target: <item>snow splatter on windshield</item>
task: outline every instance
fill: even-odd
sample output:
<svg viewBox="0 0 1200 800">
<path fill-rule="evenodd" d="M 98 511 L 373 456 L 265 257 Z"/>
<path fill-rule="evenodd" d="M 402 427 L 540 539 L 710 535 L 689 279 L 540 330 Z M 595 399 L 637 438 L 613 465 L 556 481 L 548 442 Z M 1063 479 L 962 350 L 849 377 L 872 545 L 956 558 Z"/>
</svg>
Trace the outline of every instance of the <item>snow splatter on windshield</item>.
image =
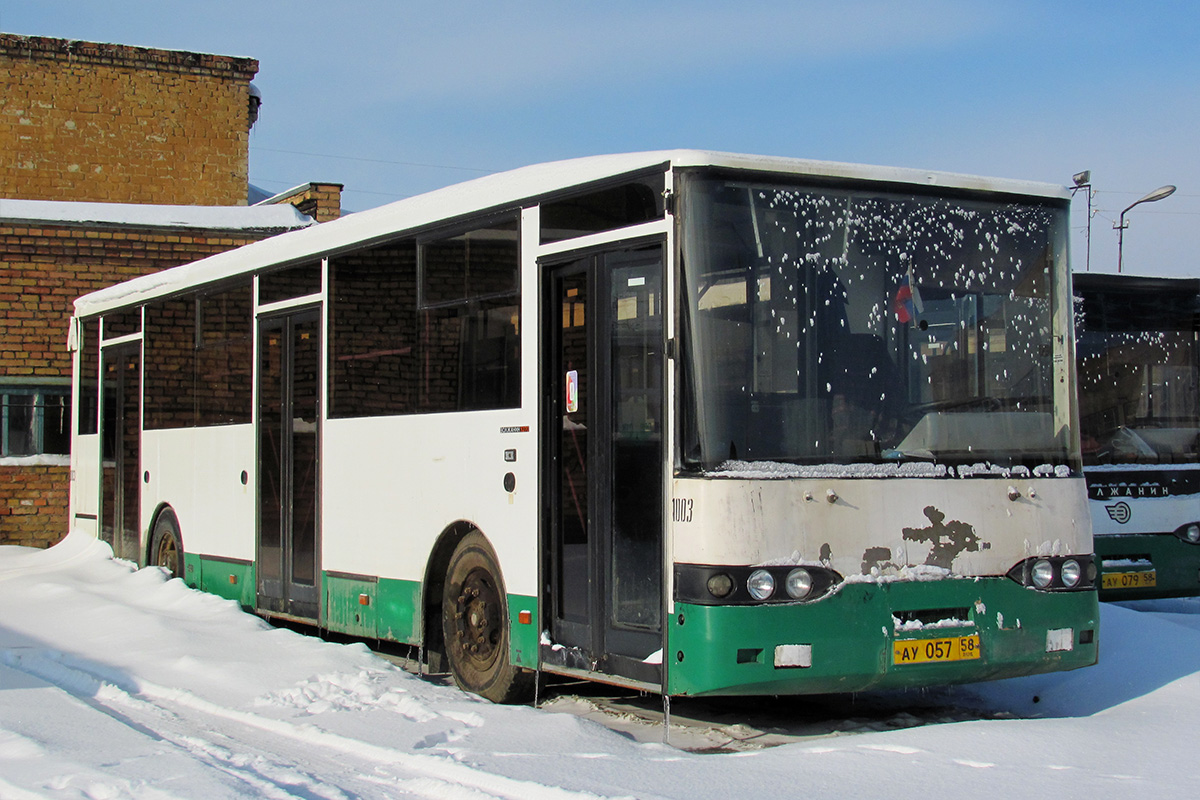
<svg viewBox="0 0 1200 800">
<path fill-rule="evenodd" d="M 1065 336 L 1054 337 L 1054 287 L 1065 278 L 1064 209 L 1040 203 L 1023 204 L 857 190 L 696 179 L 688 184 L 684 205 L 685 312 L 684 339 L 684 461 L 690 466 L 711 469 L 725 461 L 772 461 L 809 464 L 936 460 L 941 463 L 986 460 L 1005 465 L 1070 462 L 1072 448 L 1055 407 L 1069 399 L 1054 382 L 1054 365 L 1065 353 Z"/>
</svg>

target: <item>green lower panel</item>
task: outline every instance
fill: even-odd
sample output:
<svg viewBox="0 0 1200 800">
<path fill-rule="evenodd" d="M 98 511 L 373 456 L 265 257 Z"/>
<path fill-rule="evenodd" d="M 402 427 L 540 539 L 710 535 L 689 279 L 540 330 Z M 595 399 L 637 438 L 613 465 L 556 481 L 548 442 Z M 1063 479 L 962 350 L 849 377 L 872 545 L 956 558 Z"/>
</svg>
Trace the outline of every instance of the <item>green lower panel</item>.
<svg viewBox="0 0 1200 800">
<path fill-rule="evenodd" d="M 1101 583 L 1100 599 L 1106 601 L 1195 596 L 1200 594 L 1200 545 L 1189 544 L 1170 534 L 1147 534 L 1143 535 L 1104 535 L 1093 538 L 1102 581 L 1106 572 L 1116 585 L 1105 589 Z M 1153 566 L 1155 586 L 1144 586 L 1146 568 L 1115 566 L 1106 569 L 1102 564 L 1106 560 L 1149 560 Z"/>
<path fill-rule="evenodd" d="M 367 638 L 376 638 L 378 582 L 372 579 L 349 578 L 323 574 L 322 586 L 325 599 L 324 627 L 332 631 Z"/>
<path fill-rule="evenodd" d="M 377 634 L 380 639 L 406 643 L 417 643 L 421 640 L 422 628 L 420 621 L 421 597 L 421 583 L 414 581 L 380 578 L 378 582 L 378 603 Z"/>
<path fill-rule="evenodd" d="M 185 553 L 184 557 L 185 573 L 185 582 L 190 586 L 221 597 L 237 601 L 243 608 L 254 609 L 256 602 L 254 565 L 249 562 L 234 561 L 223 559 L 216 559 Z"/>
<path fill-rule="evenodd" d="M 1026 589 L 1005 577 L 914 582 L 848 584 L 833 596 L 811 604 L 748 606 L 705 606 L 678 604 L 669 624 L 668 692 L 675 695 L 730 694 L 812 694 L 915 687 L 995 679 L 1088 666 L 1097 661 L 1099 611 L 1096 592 L 1044 593 Z M 940 640 L 978 634 L 979 658 L 929 663 L 893 663 L 894 641 L 910 641 L 924 652 L 926 640 Z M 944 616 L 939 609 L 973 624 L 955 627 L 897 631 L 893 616 L 931 621 Z"/>
<path fill-rule="evenodd" d="M 366 638 L 375 638 L 403 643 L 416 644 L 422 642 L 422 587 L 419 582 L 393 579 L 345 576 L 327 573 L 322 577 L 326 601 L 324 623 L 328 630 Z M 508 600 L 510 631 L 510 652 L 513 663 L 530 668 L 537 667 L 538 647 L 538 606 L 535 598 L 510 593 Z"/>
<path fill-rule="evenodd" d="M 510 626 L 510 648 L 512 663 L 524 667 L 536 669 L 539 663 L 538 658 L 539 630 L 537 622 L 540 618 L 537 600 L 533 597 L 510 594 L 507 597 Z"/>
</svg>

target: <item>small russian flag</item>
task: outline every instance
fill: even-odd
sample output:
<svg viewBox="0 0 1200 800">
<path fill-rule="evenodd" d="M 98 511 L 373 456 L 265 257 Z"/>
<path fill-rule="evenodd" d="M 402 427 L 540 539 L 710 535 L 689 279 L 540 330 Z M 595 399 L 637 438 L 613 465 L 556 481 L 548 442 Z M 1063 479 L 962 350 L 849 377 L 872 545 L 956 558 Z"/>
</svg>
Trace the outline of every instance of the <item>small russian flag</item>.
<svg viewBox="0 0 1200 800">
<path fill-rule="evenodd" d="M 893 301 L 893 309 L 898 321 L 903 324 L 908 324 L 915 318 L 915 310 L 913 294 L 908 274 L 906 274 L 900 283 Z"/>
</svg>

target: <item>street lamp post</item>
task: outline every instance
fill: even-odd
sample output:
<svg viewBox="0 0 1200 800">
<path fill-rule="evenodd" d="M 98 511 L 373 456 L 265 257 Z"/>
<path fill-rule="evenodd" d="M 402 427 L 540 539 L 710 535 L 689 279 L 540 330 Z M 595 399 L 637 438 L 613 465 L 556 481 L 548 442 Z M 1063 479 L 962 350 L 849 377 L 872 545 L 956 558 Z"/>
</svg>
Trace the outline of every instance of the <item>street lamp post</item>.
<svg viewBox="0 0 1200 800">
<path fill-rule="evenodd" d="M 1071 190 L 1072 196 L 1080 189 L 1086 190 L 1087 204 L 1085 271 L 1090 271 L 1091 230 L 1092 210 L 1092 191 L 1090 170 L 1086 170 L 1073 175 L 1074 189 Z"/>
<path fill-rule="evenodd" d="M 1171 195 L 1177 188 L 1173 185 L 1165 185 L 1147 194 L 1124 209 L 1120 214 L 1118 224 L 1114 225 L 1119 231 L 1118 250 L 1118 273 L 1122 272 L 1123 250 L 1123 235 L 1127 225 L 1125 221 L 1125 214 L 1139 204 L 1161 200 Z"/>
</svg>

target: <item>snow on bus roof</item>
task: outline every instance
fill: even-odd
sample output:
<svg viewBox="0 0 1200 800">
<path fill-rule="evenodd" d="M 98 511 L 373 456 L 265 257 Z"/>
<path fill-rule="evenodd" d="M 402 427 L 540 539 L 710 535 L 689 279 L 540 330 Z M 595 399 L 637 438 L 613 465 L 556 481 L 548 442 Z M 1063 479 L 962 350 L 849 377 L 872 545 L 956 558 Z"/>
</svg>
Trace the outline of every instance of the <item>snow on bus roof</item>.
<svg viewBox="0 0 1200 800">
<path fill-rule="evenodd" d="M 290 231 L 316 224 L 314 220 L 290 205 L 264 206 L 195 206 L 0 199 L 0 220 L 7 222 L 25 222 L 51 224 L 94 225 L 109 225 L 152 228 L 195 229 L 233 231 L 245 230 L 262 231 Z"/>
<path fill-rule="evenodd" d="M 130 302 L 142 302 L 177 291 L 234 277 L 259 267 L 296 262 L 325 255 L 363 241 L 369 241 L 489 209 L 514 205 L 566 187 L 586 184 L 663 165 L 675 167 L 715 166 L 785 174 L 878 181 L 934 187 L 961 189 L 1066 200 L 1071 196 L 1064 187 L 1050 184 L 922 170 L 692 150 L 673 150 L 594 156 L 533 165 L 474 179 L 297 231 L 272 237 L 190 263 L 94 292 L 75 300 L 76 315 L 90 316 Z"/>
</svg>

